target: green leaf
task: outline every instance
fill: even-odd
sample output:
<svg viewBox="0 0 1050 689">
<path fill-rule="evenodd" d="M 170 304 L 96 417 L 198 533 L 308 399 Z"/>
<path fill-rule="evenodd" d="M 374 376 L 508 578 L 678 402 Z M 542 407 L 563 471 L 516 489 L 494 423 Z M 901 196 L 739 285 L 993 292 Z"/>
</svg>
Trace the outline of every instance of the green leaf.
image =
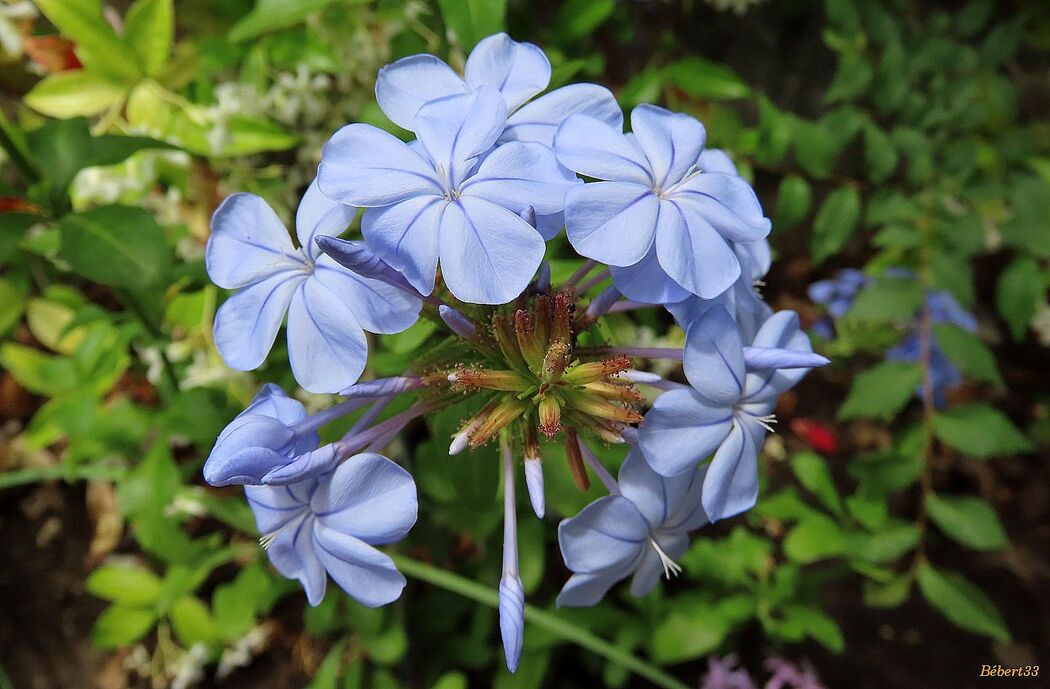
<svg viewBox="0 0 1050 689">
<path fill-rule="evenodd" d="M 156 605 L 161 592 L 161 581 L 153 572 L 141 567 L 125 565 L 105 565 L 94 570 L 85 581 L 85 588 L 91 594 L 118 604 L 131 607 L 150 607 Z"/>
<path fill-rule="evenodd" d="M 873 68 L 863 55 L 851 53 L 843 56 L 839 62 L 832 82 L 824 96 L 824 101 L 829 104 L 841 101 L 853 100 L 862 95 L 871 82 L 874 72 Z"/>
<path fill-rule="evenodd" d="M 779 187 L 774 218 L 774 226 L 779 231 L 787 230 L 799 224 L 808 214 L 812 201 L 812 192 L 810 184 L 803 178 L 797 175 L 788 175 L 782 179 Z"/>
<path fill-rule="evenodd" d="M 958 542 L 977 550 L 1000 550 L 1008 545 L 1007 537 L 995 511 L 987 502 L 979 498 L 970 496 L 940 496 L 932 493 L 926 499 L 926 506 L 931 518 L 943 532 Z"/>
<path fill-rule="evenodd" d="M 704 656 L 721 645 L 730 629 L 729 622 L 716 607 L 700 596 L 686 594 L 673 600 L 670 613 L 655 628 L 650 642 L 653 659 L 662 664 L 676 663 Z"/>
<path fill-rule="evenodd" d="M 791 459 L 791 467 L 796 476 L 805 488 L 817 496 L 826 507 L 837 515 L 841 515 L 842 511 L 841 501 L 833 479 L 829 470 L 827 460 L 814 452 L 801 452 L 794 455 Z"/>
<path fill-rule="evenodd" d="M 0 279 L 0 335 L 4 334 L 18 322 L 25 308 L 25 289 L 20 285 L 11 281 Z"/>
<path fill-rule="evenodd" d="M 157 619 L 154 611 L 147 609 L 117 605 L 112 605 L 105 610 L 96 621 L 92 631 L 92 640 L 95 645 L 105 649 L 111 649 L 131 645 L 145 636 L 152 628 Z"/>
<path fill-rule="evenodd" d="M 172 46 L 174 35 L 174 23 L 173 0 L 136 0 L 125 16 L 124 22 L 126 39 L 141 62 L 147 76 L 156 76 L 164 67 Z"/>
<path fill-rule="evenodd" d="M 641 103 L 649 103 L 659 100 L 664 86 L 664 72 L 656 70 L 645 70 L 631 78 L 620 91 L 617 97 L 619 103 L 625 109 L 629 109 Z"/>
<path fill-rule="evenodd" d="M 702 59 L 693 55 L 668 65 L 665 69 L 669 81 L 693 98 L 719 100 L 744 98 L 751 94 L 747 83 L 732 70 L 723 64 Z"/>
<path fill-rule="evenodd" d="M 786 536 L 783 543 L 784 552 L 790 559 L 804 564 L 843 554 L 848 546 L 847 538 L 836 522 L 822 514 L 813 514 L 802 519 Z"/>
<path fill-rule="evenodd" d="M 918 529 L 914 523 L 897 523 L 890 525 L 868 534 L 855 534 L 850 542 L 848 550 L 851 558 L 857 558 L 869 563 L 882 563 L 894 561 L 913 549 L 918 541 Z"/>
<path fill-rule="evenodd" d="M 890 137 L 873 122 L 869 122 L 864 129 L 864 148 L 865 162 L 868 172 L 868 177 L 875 182 L 881 182 L 889 178 L 896 169 L 899 157 Z"/>
<path fill-rule="evenodd" d="M 924 302 L 924 294 L 922 289 L 914 280 L 889 277 L 881 277 L 870 282 L 859 292 L 855 301 L 848 314 L 848 318 L 866 322 L 885 323 L 897 321 L 910 322 Z"/>
<path fill-rule="evenodd" d="M 506 0 L 438 0 L 443 20 L 453 40 L 457 41 L 465 50 L 470 50 L 485 37 L 506 30 Z"/>
<path fill-rule="evenodd" d="M 924 597 L 948 619 L 956 625 L 969 631 L 987 636 L 999 641 L 1010 641 L 1010 634 L 1000 614 L 990 599 L 976 586 L 960 574 L 952 571 L 935 569 L 931 564 L 921 564 L 917 572 L 917 580 Z"/>
<path fill-rule="evenodd" d="M 42 114 L 58 118 L 67 118 L 96 115 L 111 107 L 126 96 L 127 86 L 96 73 L 85 70 L 75 70 L 50 75 L 36 84 L 31 91 L 24 96 L 24 103 Z"/>
<path fill-rule="evenodd" d="M 9 212 L 11 213 L 0 213 L 0 265 L 5 264 L 21 243 L 30 227 L 41 220 L 39 216 L 27 213 Z"/>
<path fill-rule="evenodd" d="M 977 335 L 957 326 L 943 323 L 934 325 L 934 331 L 937 343 L 951 362 L 957 366 L 965 375 L 992 383 L 1000 387 L 1005 385 L 999 373 L 994 356 Z"/>
<path fill-rule="evenodd" d="M 856 229 L 861 214 L 861 201 L 859 192 L 854 187 L 840 187 L 831 192 L 823 203 L 815 218 L 813 234 L 811 241 L 811 252 L 814 263 L 819 264 L 841 249 Z"/>
<path fill-rule="evenodd" d="M 916 363 L 887 361 L 880 363 L 856 376 L 853 381 L 845 401 L 840 408 L 837 415 L 840 420 L 868 417 L 890 420 L 903 408 L 912 397 L 922 380 L 923 375 L 921 367 Z"/>
<path fill-rule="evenodd" d="M 342 665 L 342 657 L 345 641 L 340 641 L 330 650 L 316 670 L 312 679 L 305 689 L 337 689 L 337 683 Z"/>
<path fill-rule="evenodd" d="M 72 361 L 65 357 L 51 356 L 31 347 L 12 342 L 0 343 L 0 365 L 10 373 L 23 387 L 38 394 L 52 397 L 76 388 L 78 381 L 78 373 Z"/>
<path fill-rule="evenodd" d="M 587 36 L 593 32 L 612 15 L 615 5 L 615 0 L 569 0 L 560 6 L 551 25 L 560 42 L 567 43 Z"/>
<path fill-rule="evenodd" d="M 1033 447 L 1031 443 L 1006 416 L 986 403 L 972 403 L 937 414 L 934 420 L 934 430 L 940 440 L 965 455 L 981 459 L 1032 451 Z"/>
<path fill-rule="evenodd" d="M 240 42 L 250 40 L 268 32 L 293 26 L 300 23 L 313 14 L 333 3 L 337 0 L 258 0 L 255 8 L 232 27 L 228 35 L 229 41 Z"/>
<path fill-rule="evenodd" d="M 36 5 L 57 28 L 76 45 L 75 51 L 85 68 L 127 83 L 141 79 L 142 73 L 136 60 L 128 59 L 127 46 L 104 18 L 100 0 L 35 0 Z"/>
<path fill-rule="evenodd" d="M 996 298 L 999 311 L 1008 324 L 1012 337 L 1017 341 L 1023 340 L 1046 289 L 1047 279 L 1034 259 L 1018 256 L 1000 275 L 997 287 Z"/>
<path fill-rule="evenodd" d="M 841 653 L 845 647 L 845 642 L 837 622 L 818 608 L 812 606 L 799 604 L 792 604 L 784 607 L 781 611 L 784 616 L 783 624 L 800 629 L 804 634 L 812 638 L 829 650 L 835 653 Z"/>
<path fill-rule="evenodd" d="M 910 576 L 902 575 L 893 578 L 886 582 L 878 582 L 868 579 L 863 582 L 863 601 L 866 606 L 878 608 L 893 608 L 902 604 L 908 599 L 911 589 L 912 580 Z"/>
<path fill-rule="evenodd" d="M 159 283 L 171 261 L 163 230 L 156 222 L 152 214 L 144 209 L 115 205 L 95 208 L 82 213 L 65 215 L 59 223 L 62 237 L 60 257 L 68 262 L 73 271 L 96 282 L 119 288 L 142 290 Z"/>
<path fill-rule="evenodd" d="M 176 601 L 169 612 L 173 630 L 182 644 L 187 648 L 199 643 L 207 643 L 216 640 L 216 630 L 207 605 L 197 597 L 188 594 Z"/>
</svg>

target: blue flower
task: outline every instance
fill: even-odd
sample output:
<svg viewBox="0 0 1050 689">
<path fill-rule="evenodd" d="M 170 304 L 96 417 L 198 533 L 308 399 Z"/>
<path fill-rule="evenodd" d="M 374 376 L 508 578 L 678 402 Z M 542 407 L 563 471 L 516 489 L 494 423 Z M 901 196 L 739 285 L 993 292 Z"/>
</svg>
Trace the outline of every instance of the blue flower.
<svg viewBox="0 0 1050 689">
<path fill-rule="evenodd" d="M 444 283 L 459 300 L 492 305 L 507 302 L 519 295 L 532 278 L 544 255 L 545 242 L 538 232 L 519 215 L 531 207 L 538 215 L 561 211 L 565 192 L 572 184 L 565 179 L 550 148 L 538 143 L 509 142 L 493 149 L 506 124 L 506 107 L 500 93 L 484 85 L 468 94 L 440 98 L 421 107 L 413 122 L 419 139 L 412 146 L 377 128 L 363 124 L 351 124 L 338 131 L 324 147 L 319 172 L 319 185 L 326 195 L 341 202 L 366 207 L 361 228 L 370 248 L 384 261 L 402 273 L 425 296 L 433 291 L 439 256 Z"/>
<path fill-rule="evenodd" d="M 639 433 L 640 445 L 649 464 L 661 475 L 672 477 L 689 470 L 713 452 L 703 489 L 703 508 L 713 522 L 751 508 L 757 496 L 757 455 L 769 425 L 778 395 L 797 384 L 810 367 L 827 364 L 828 360 L 812 352 L 807 336 L 799 330 L 797 314 L 789 311 L 777 312 L 760 327 L 750 346 L 745 347 L 735 322 L 723 307 L 709 309 L 688 328 L 683 366 L 691 386 L 662 393 L 646 416 Z"/>
<path fill-rule="evenodd" d="M 623 115 L 613 95 L 606 88 L 593 84 L 576 84 L 565 86 L 533 100 L 550 82 L 551 66 L 543 51 L 533 44 L 514 41 L 503 32 L 481 40 L 467 58 L 464 79 L 444 62 L 433 55 L 422 54 L 406 57 L 382 68 L 375 83 L 378 104 L 391 121 L 405 129 L 415 131 L 415 116 L 423 105 L 439 98 L 466 93 L 485 87 L 497 90 L 503 97 L 508 117 L 498 142 L 515 141 L 540 143 L 550 147 L 558 127 L 569 115 L 582 113 L 618 128 L 622 127 Z M 561 210 L 551 214 L 538 214 L 534 225 L 546 241 L 553 238 L 565 224 Z M 570 184 L 580 183 L 573 173 L 561 168 L 563 178 Z"/>
<path fill-rule="evenodd" d="M 700 500 L 706 468 L 697 469 L 688 477 L 665 478 L 652 471 L 636 447 L 629 454 L 619 473 L 618 480 L 620 494 L 602 497 L 585 508 L 576 516 L 559 524 L 559 543 L 565 564 L 573 573 L 558 596 L 557 603 L 562 606 L 587 606 L 596 604 L 614 584 L 633 574 L 630 590 L 634 596 L 643 596 L 654 588 L 662 573 L 668 577 L 682 569 L 674 562 L 687 550 L 689 532 L 698 529 L 708 521 Z"/>
<path fill-rule="evenodd" d="M 566 227 L 569 240 L 579 253 L 617 269 L 626 267 L 632 271 L 612 270 L 617 287 L 630 299 L 668 303 L 692 294 L 711 299 L 728 289 L 741 275 L 740 263 L 732 247 L 733 242 L 754 242 L 767 236 L 771 227 L 751 187 L 737 175 L 703 170 L 698 163 L 707 136 L 703 126 L 693 117 L 642 104 L 631 113 L 632 134 L 627 134 L 585 115 L 572 115 L 560 126 L 553 146 L 562 165 L 578 173 L 601 181 L 570 188 L 565 199 Z"/>
<path fill-rule="evenodd" d="M 364 453 L 349 457 L 333 471 L 318 478 L 285 486 L 246 486 L 245 491 L 270 561 L 283 576 L 298 579 L 304 587 L 309 603 L 314 606 L 320 604 L 326 590 L 327 574 L 348 594 L 363 605 L 375 607 L 397 600 L 406 584 L 390 557 L 373 547 L 396 542 L 403 538 L 415 523 L 417 515 L 416 489 L 411 476 L 403 469 L 381 455 Z"/>
<path fill-rule="evenodd" d="M 319 235 L 340 235 L 349 225 L 356 210 L 326 199 L 313 183 L 304 196 L 297 212 L 296 225 L 300 248 L 293 247 L 287 230 L 263 198 L 242 192 L 228 197 L 215 212 L 206 253 L 208 275 L 219 288 L 238 290 L 217 311 L 214 327 L 215 343 L 226 364 L 241 371 L 260 367 L 270 350 L 287 312 L 289 360 L 297 382 L 310 392 L 334 393 L 354 383 L 363 371 L 367 354 L 365 331 L 396 334 L 416 322 L 422 301 L 385 283 L 351 273 L 320 252 L 313 239 Z"/>
<path fill-rule="evenodd" d="M 808 295 L 812 301 L 825 307 L 828 313 L 828 318 L 817 322 L 814 327 L 815 331 L 824 338 L 831 338 L 834 334 L 834 322 L 846 314 L 852 306 L 858 293 L 869 281 L 868 277 L 861 271 L 853 269 L 844 269 L 839 271 L 834 278 L 818 281 L 811 284 L 808 290 Z"/>
<path fill-rule="evenodd" d="M 222 430 L 203 468 L 204 479 L 210 484 L 216 486 L 263 483 L 267 474 L 288 465 L 294 459 L 317 450 L 320 441 L 315 426 L 301 427 L 308 417 L 305 407 L 298 401 L 288 397 L 284 390 L 273 384 L 265 384 L 249 406 Z"/>
</svg>

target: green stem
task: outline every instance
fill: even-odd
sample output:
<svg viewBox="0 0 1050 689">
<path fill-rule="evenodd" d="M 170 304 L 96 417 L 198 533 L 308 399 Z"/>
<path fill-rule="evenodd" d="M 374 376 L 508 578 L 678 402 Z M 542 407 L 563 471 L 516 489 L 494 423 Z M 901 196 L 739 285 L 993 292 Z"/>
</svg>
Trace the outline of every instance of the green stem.
<svg viewBox="0 0 1050 689">
<path fill-rule="evenodd" d="M 179 380 L 172 364 L 165 351 L 163 342 L 165 338 L 158 325 L 154 323 L 134 294 L 129 290 L 118 290 L 117 294 L 145 328 L 147 332 L 157 343 L 157 350 L 160 357 L 165 378 L 172 395 L 179 393 Z"/>
<path fill-rule="evenodd" d="M 654 666 L 582 628 L 548 611 L 526 604 L 525 609 L 525 620 L 534 626 L 595 653 L 664 689 L 690 689 L 688 685 Z M 499 598 L 496 590 L 450 572 L 400 554 L 389 553 L 399 569 L 406 575 L 431 584 L 494 608 L 498 608 Z"/>
<path fill-rule="evenodd" d="M 0 148 L 4 149 L 14 165 L 28 184 L 39 182 L 40 176 L 38 172 L 30 161 L 26 152 L 19 141 L 17 134 L 13 133 L 13 127 L 0 109 Z"/>
<path fill-rule="evenodd" d="M 60 466 L 17 470 L 0 473 L 0 490 L 7 488 L 48 480 L 61 479 L 69 482 L 94 479 L 114 480 L 118 479 L 124 475 L 124 470 L 110 467 L 92 466 L 68 467 Z"/>
</svg>

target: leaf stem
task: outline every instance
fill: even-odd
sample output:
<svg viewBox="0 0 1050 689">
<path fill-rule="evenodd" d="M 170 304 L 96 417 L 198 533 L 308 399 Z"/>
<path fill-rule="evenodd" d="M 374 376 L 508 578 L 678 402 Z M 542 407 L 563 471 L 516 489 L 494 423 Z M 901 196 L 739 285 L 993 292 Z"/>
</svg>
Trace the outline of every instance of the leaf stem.
<svg viewBox="0 0 1050 689">
<path fill-rule="evenodd" d="M 664 689 L 690 689 L 688 685 L 653 665 L 614 645 L 571 622 L 551 612 L 525 604 L 525 618 L 527 622 L 556 636 L 590 651 L 630 671 Z M 448 571 L 400 554 L 389 553 L 399 570 L 406 575 L 431 584 L 496 609 L 499 603 L 497 591 Z"/>
<path fill-rule="evenodd" d="M 124 474 L 124 470 L 118 468 L 87 465 L 79 467 L 68 467 L 59 465 L 57 466 L 14 470 L 0 473 L 0 490 L 42 481 L 57 479 L 61 479 L 68 482 L 93 479 L 114 480 L 121 478 Z"/>
</svg>

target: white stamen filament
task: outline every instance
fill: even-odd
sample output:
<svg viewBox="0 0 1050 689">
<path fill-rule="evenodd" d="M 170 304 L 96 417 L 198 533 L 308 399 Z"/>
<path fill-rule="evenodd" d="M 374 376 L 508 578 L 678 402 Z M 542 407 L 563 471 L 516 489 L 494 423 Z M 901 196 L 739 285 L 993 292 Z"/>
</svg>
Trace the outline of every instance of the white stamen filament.
<svg viewBox="0 0 1050 689">
<path fill-rule="evenodd" d="M 669 580 L 682 572 L 682 567 L 675 562 L 661 547 L 653 537 L 648 540 L 660 558 L 663 568 L 665 577 Z"/>
<path fill-rule="evenodd" d="M 759 417 L 754 417 L 755 421 L 760 425 L 771 433 L 775 433 L 776 431 L 772 425 L 778 422 L 774 413 Z"/>
<path fill-rule="evenodd" d="M 301 520 L 295 519 L 291 519 L 275 530 L 260 537 L 259 540 L 259 545 L 265 550 L 269 549 L 280 534 L 286 530 L 291 524 L 297 524 Z"/>
</svg>

